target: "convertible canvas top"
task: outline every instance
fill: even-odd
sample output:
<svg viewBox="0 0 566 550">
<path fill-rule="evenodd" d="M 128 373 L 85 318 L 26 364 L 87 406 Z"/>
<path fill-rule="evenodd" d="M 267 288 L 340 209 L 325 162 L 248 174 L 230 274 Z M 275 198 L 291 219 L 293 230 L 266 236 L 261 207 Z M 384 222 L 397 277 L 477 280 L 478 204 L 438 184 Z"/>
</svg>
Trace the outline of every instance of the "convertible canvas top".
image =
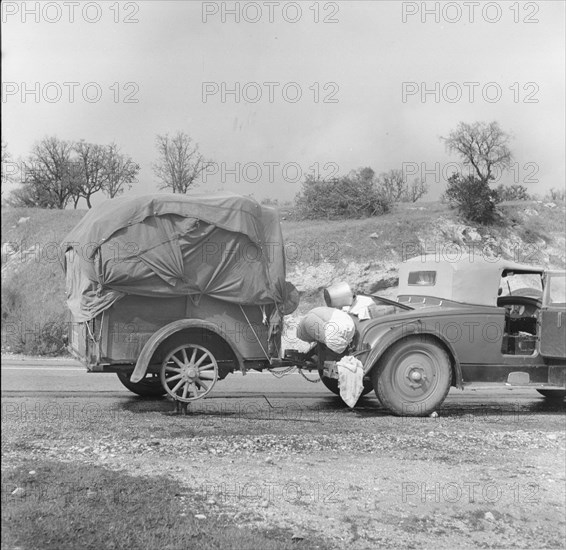
<svg viewBox="0 0 566 550">
<path fill-rule="evenodd" d="M 413 295 L 432 296 L 469 304 L 493 306 L 497 305 L 498 291 L 502 275 L 507 272 L 540 275 L 545 271 L 542 267 L 526 264 L 522 264 L 500 258 L 485 258 L 479 254 L 474 257 L 465 257 L 452 261 L 439 259 L 433 254 L 413 257 L 400 265 L 398 296 Z M 427 276 L 423 275 L 421 281 L 418 274 L 425 272 L 434 272 L 434 283 L 432 283 L 432 274 L 427 281 Z M 409 277 L 411 273 L 415 274 L 414 279 L 410 282 Z"/>
<path fill-rule="evenodd" d="M 213 195 L 152 194 L 144 196 L 124 197 L 108 200 L 92 208 L 64 240 L 67 289 L 67 302 L 75 321 L 82 322 L 94 318 L 126 294 L 146 296 L 191 296 L 196 302 L 203 295 L 238 304 L 277 304 L 282 306 L 286 299 L 284 246 L 277 210 L 259 205 L 254 199 L 229 194 Z"/>
</svg>

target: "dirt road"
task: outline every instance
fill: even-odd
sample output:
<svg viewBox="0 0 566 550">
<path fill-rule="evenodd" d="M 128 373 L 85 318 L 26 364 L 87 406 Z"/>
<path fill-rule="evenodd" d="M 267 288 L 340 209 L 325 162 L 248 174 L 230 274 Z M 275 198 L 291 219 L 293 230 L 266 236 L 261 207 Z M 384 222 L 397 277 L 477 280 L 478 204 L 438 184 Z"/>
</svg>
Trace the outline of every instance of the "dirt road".
<svg viewBox="0 0 566 550">
<path fill-rule="evenodd" d="M 186 416 L 176 413 L 168 400 L 142 400 L 124 391 L 114 377 L 83 374 L 71 367 L 20 365 L 3 365 L 3 468 L 14 468 L 36 458 L 101 466 L 139 476 L 167 475 L 179 482 L 181 499 L 198 506 L 202 515 L 261 529 L 289 527 L 298 539 L 314 534 L 330 548 L 563 548 L 565 543 L 566 447 L 564 403 L 549 403 L 532 390 L 452 390 L 437 418 L 395 418 L 386 413 L 372 393 L 352 411 L 319 384 L 310 384 L 295 374 L 279 382 L 269 375 L 232 376 L 218 385 L 213 397 L 193 406 Z"/>
</svg>

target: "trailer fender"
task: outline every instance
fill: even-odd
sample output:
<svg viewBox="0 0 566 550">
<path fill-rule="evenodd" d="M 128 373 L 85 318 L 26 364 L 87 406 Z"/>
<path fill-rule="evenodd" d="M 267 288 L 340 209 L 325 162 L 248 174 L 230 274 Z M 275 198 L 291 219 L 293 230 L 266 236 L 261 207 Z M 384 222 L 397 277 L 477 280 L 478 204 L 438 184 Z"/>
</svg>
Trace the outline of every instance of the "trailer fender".
<svg viewBox="0 0 566 550">
<path fill-rule="evenodd" d="M 441 334 L 437 332 L 428 330 L 419 323 L 418 329 L 412 334 L 407 332 L 407 326 L 401 326 L 393 327 L 383 335 L 383 332 L 375 342 L 370 342 L 371 350 L 366 359 L 364 369 L 365 376 L 369 376 L 371 371 L 388 348 L 401 339 L 412 336 L 428 336 L 436 339 L 446 348 L 453 362 L 453 372 L 454 376 L 453 383 L 459 389 L 463 389 L 463 381 L 461 367 L 454 349 L 450 342 Z"/>
<path fill-rule="evenodd" d="M 198 329 L 212 332 L 218 335 L 229 345 L 241 367 L 243 363 L 243 358 L 231 339 L 219 329 L 217 325 L 208 321 L 191 319 L 182 319 L 173 322 L 163 327 L 154 333 L 145 344 L 137 360 L 135 368 L 129 380 L 134 383 L 140 382 L 144 377 L 147 371 L 150 361 L 158 347 L 164 340 L 178 332 L 188 329 Z"/>
</svg>

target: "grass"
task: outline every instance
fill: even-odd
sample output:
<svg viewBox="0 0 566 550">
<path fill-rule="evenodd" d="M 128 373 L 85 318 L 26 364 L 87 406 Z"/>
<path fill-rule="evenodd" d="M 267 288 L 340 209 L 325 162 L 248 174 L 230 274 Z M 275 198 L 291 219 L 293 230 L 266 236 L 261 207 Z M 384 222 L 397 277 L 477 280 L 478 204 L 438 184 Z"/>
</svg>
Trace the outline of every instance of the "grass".
<svg viewBox="0 0 566 550">
<path fill-rule="evenodd" d="M 165 477 L 136 477 L 94 466 L 39 460 L 2 473 L 2 548 L 19 548 L 49 550 L 92 550 L 107 549 L 166 550 L 250 549 L 273 550 L 326 548 L 323 541 L 307 536 L 302 540 L 292 541 L 292 532 L 282 529 L 262 531 L 236 525 L 225 518 L 213 517 L 195 518 L 203 509 L 199 498 L 191 490 Z"/>
</svg>

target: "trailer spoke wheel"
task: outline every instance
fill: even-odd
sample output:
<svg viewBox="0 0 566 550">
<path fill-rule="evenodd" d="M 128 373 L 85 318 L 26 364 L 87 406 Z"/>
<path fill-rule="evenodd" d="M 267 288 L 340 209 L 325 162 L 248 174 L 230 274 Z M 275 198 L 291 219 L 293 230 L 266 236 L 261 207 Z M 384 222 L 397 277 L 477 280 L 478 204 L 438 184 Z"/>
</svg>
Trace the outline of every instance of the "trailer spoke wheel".
<svg viewBox="0 0 566 550">
<path fill-rule="evenodd" d="M 185 344 L 176 348 L 167 355 L 161 367 L 161 382 L 167 393 L 177 401 L 186 402 L 191 402 L 206 396 L 212 389 L 218 378 L 218 365 L 212 353 L 204 347 L 196 344 Z"/>
</svg>

